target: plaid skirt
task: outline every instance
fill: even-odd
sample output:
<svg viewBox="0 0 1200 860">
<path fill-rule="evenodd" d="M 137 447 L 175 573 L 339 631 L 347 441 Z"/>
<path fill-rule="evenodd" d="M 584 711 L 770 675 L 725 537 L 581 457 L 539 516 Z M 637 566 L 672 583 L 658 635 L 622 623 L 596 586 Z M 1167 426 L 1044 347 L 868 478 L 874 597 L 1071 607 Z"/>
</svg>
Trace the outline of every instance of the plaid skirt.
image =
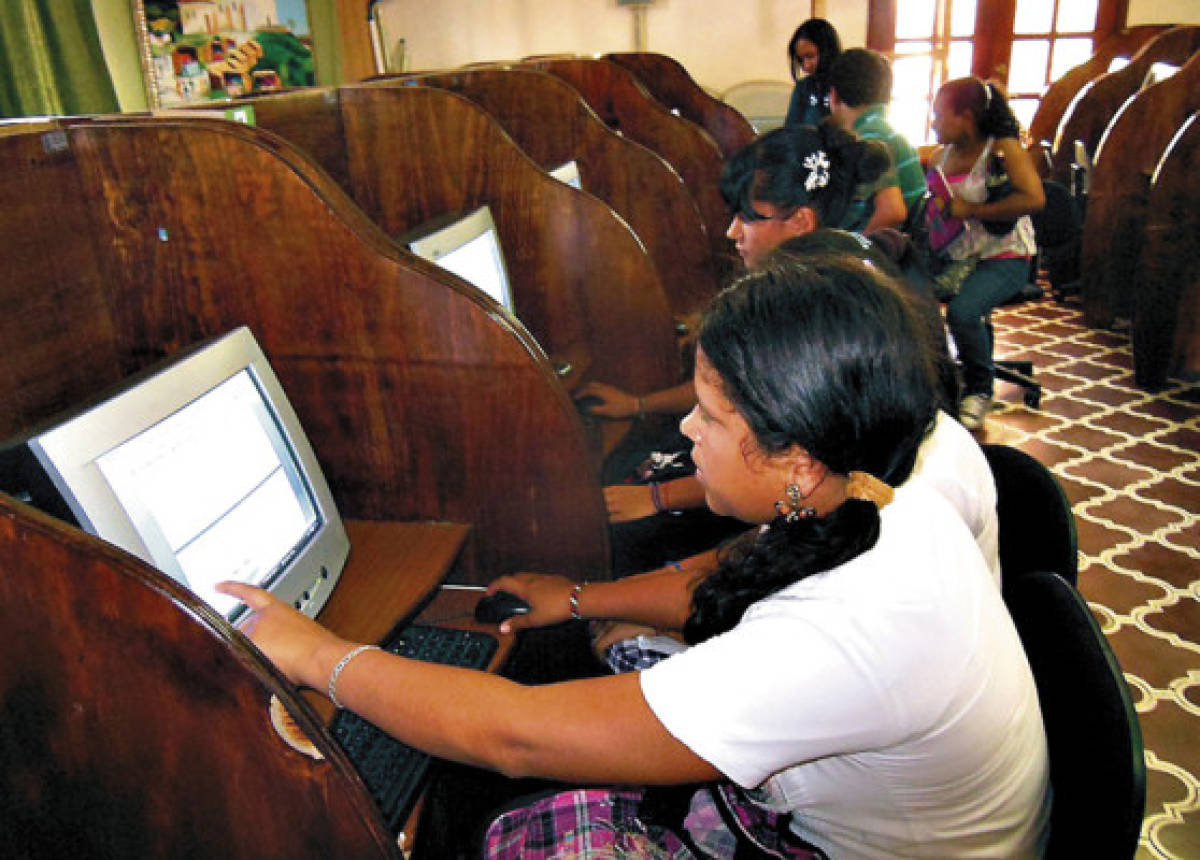
<svg viewBox="0 0 1200 860">
<path fill-rule="evenodd" d="M 822 852 L 793 836 L 785 817 L 748 802 L 734 786 L 724 783 L 695 790 L 679 833 L 640 815 L 646 791 L 634 788 L 584 788 L 552 794 L 504 813 L 492 822 L 485 837 L 484 856 L 490 860 L 551 860 L 558 857 L 579 860 L 720 860 L 733 857 L 741 847 L 745 857 L 787 860 L 825 860 Z"/>
<path fill-rule="evenodd" d="M 484 856 L 490 860 L 552 860 L 569 857 L 573 860 L 630 860 L 644 858 L 648 860 L 698 860 L 675 833 L 663 827 L 645 824 L 637 817 L 644 792 L 634 789 L 585 788 L 554 794 L 503 814 L 490 825 L 485 838 Z"/>
</svg>

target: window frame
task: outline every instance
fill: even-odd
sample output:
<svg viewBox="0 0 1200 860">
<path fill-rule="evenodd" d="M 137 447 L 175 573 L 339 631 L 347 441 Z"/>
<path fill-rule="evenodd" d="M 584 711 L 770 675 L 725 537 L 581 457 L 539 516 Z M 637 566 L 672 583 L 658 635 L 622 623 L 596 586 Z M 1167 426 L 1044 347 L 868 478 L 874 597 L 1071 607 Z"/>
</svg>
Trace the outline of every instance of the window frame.
<svg viewBox="0 0 1200 860">
<path fill-rule="evenodd" d="M 1047 40 L 1051 43 L 1041 92 L 1012 92 L 1009 96 L 1016 99 L 1039 98 L 1051 82 L 1049 76 L 1052 66 L 1056 39 L 1091 37 L 1093 50 L 1106 38 L 1124 27 L 1128 11 L 1128 0 L 1098 0 L 1095 28 L 1090 31 L 1057 31 L 1058 8 L 1071 0 L 1051 0 L 1053 7 L 1050 30 L 1044 33 L 1014 34 L 1017 0 L 977 0 L 975 31 L 970 40 L 974 44 L 970 73 L 985 80 L 996 80 L 1007 92 L 1012 48 L 1015 41 Z M 897 0 L 868 0 L 867 45 L 891 58 L 896 58 L 896 26 Z M 928 99 L 931 104 L 934 92 L 947 79 L 946 68 L 950 45 L 964 38 L 950 36 L 948 18 L 954 0 L 937 0 L 937 22 L 941 22 L 941 31 L 929 39 L 932 62 Z M 921 39 L 903 39 L 904 44 L 926 41 Z M 927 115 L 924 125 L 928 136 L 929 120 Z"/>
</svg>

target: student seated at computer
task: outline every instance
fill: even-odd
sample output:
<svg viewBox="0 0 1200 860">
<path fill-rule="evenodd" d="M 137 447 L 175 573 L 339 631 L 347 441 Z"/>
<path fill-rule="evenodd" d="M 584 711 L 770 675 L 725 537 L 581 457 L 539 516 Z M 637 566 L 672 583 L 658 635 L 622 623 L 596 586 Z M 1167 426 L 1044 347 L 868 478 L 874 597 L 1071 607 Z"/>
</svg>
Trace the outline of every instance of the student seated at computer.
<svg viewBox="0 0 1200 860">
<path fill-rule="evenodd" d="M 528 687 L 488 674 L 409 661 L 337 637 L 263 591 L 233 584 L 222 587 L 254 611 L 243 629 L 290 680 L 321 691 L 407 742 L 437 755 L 514 775 L 538 775 L 594 787 L 573 796 L 581 815 L 553 837 L 567 851 L 580 831 L 637 847 L 681 845 L 675 828 L 647 828 L 635 818 L 642 793 L 630 786 L 718 781 L 752 791 L 739 804 L 771 803 L 785 818 L 789 839 L 810 843 L 830 855 L 1038 857 L 1046 836 L 1049 785 L 1046 746 L 1034 682 L 1012 622 L 969 533 L 941 496 L 916 482 L 905 482 L 937 406 L 925 355 L 911 347 L 919 333 L 906 303 L 862 265 L 833 261 L 805 267 L 786 260 L 748 273 L 715 300 L 701 326 L 694 379 L 699 402 L 684 422 L 711 508 L 758 525 L 703 578 L 673 570 L 585 586 L 557 575 L 520 574 L 493 583 L 528 601 L 532 611 L 507 622 L 513 628 L 555 624 L 569 618 L 623 618 L 680 630 L 693 646 L 645 671 Z M 491 830 L 491 856 L 520 857 L 523 810 Z M 707 841 L 721 828 L 711 821 L 692 837 Z"/>
<path fill-rule="evenodd" d="M 772 251 L 784 243 L 812 234 L 823 226 L 840 224 L 854 204 L 856 187 L 861 180 L 878 177 L 883 146 L 880 142 L 863 143 L 828 122 L 818 126 L 770 131 L 745 147 L 727 162 L 722 174 L 722 194 L 735 215 L 726 234 L 734 243 L 747 268 L 754 268 Z M 617 524 L 702 505 L 703 495 L 695 482 L 686 477 L 670 477 L 650 483 L 611 484 L 604 489 L 610 520 Z M 645 414 L 683 415 L 696 401 L 691 383 L 638 396 L 597 381 L 581 388 L 580 395 L 596 399 L 588 412 L 599 417 L 616 419 Z M 943 406 L 954 416 L 958 411 L 958 372 L 948 353 L 941 315 L 929 285 L 904 281 L 930 332 L 931 348 L 935 351 Z M 870 255 L 877 264 L 888 259 L 869 239 L 840 240 L 826 236 L 796 250 L 839 247 Z"/>
</svg>

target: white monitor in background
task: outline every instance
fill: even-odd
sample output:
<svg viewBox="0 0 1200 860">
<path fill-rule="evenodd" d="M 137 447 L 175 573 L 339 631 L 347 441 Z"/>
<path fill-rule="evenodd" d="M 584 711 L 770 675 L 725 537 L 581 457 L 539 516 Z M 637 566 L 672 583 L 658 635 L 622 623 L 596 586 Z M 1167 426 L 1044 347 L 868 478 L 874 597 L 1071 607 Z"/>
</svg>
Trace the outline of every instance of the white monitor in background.
<svg viewBox="0 0 1200 860">
<path fill-rule="evenodd" d="M 577 189 L 582 189 L 580 173 L 578 165 L 575 160 L 571 160 L 549 171 L 552 176 L 560 181 Z"/>
<path fill-rule="evenodd" d="M 243 605 L 213 588 L 223 580 L 238 580 L 263 587 L 313 617 L 321 609 L 340 576 L 348 551 L 348 539 L 315 455 L 270 365 L 248 329 L 244 327 L 197 346 L 123 383 L 110 395 L 44 423 L 0 448 L 0 489 L 62 518 L 139 557 L 187 587 L 233 623 L 244 611 Z"/>
<path fill-rule="evenodd" d="M 489 208 L 485 205 L 462 217 L 438 219 L 405 235 L 400 241 L 415 254 L 438 265 L 469 282 L 513 313 L 511 289 L 497 230 Z"/>
</svg>

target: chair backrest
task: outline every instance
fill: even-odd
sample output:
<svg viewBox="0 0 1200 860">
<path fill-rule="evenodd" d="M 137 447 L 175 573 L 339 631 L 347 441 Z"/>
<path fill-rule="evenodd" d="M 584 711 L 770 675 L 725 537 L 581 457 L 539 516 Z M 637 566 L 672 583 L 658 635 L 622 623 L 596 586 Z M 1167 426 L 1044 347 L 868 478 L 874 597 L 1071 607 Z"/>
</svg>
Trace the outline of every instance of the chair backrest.
<svg viewBox="0 0 1200 860">
<path fill-rule="evenodd" d="M 1004 589 L 1032 572 L 1050 570 L 1060 575 L 1072 585 L 1077 581 L 1078 555 L 1074 516 L 1069 502 L 1053 473 L 1031 455 L 1010 446 L 985 443 L 981 447 L 992 470 L 996 485 L 999 529 L 999 553 Z"/>
<path fill-rule="evenodd" d="M 1082 229 L 1082 217 L 1079 203 L 1066 186 L 1053 180 L 1043 180 L 1043 188 L 1045 196 L 1045 205 L 1043 209 L 1031 215 L 1038 247 L 1047 248 L 1063 246 L 1078 240 Z"/>
<path fill-rule="evenodd" d="M 794 85 L 785 81 L 765 80 L 751 80 L 735 84 L 722 93 L 722 100 L 736 109 L 748 120 L 756 132 L 761 134 L 783 125 Z"/>
<path fill-rule="evenodd" d="M 1005 599 L 1028 657 L 1038 691 L 1048 744 L 1051 784 L 1053 792 L 1050 839 L 1046 857 L 1134 857 L 1145 807 L 1146 773 L 1142 735 L 1122 671 L 1081 594 L 1061 577 L 1044 571 L 1025 574 L 1005 590 Z"/>
<path fill-rule="evenodd" d="M 1053 287 L 1058 288 L 1078 278 L 1083 218 L 1080 202 L 1063 184 L 1052 180 L 1043 180 L 1045 207 L 1030 217 L 1034 227 L 1040 267 L 1046 270 L 1048 279 Z"/>
</svg>

